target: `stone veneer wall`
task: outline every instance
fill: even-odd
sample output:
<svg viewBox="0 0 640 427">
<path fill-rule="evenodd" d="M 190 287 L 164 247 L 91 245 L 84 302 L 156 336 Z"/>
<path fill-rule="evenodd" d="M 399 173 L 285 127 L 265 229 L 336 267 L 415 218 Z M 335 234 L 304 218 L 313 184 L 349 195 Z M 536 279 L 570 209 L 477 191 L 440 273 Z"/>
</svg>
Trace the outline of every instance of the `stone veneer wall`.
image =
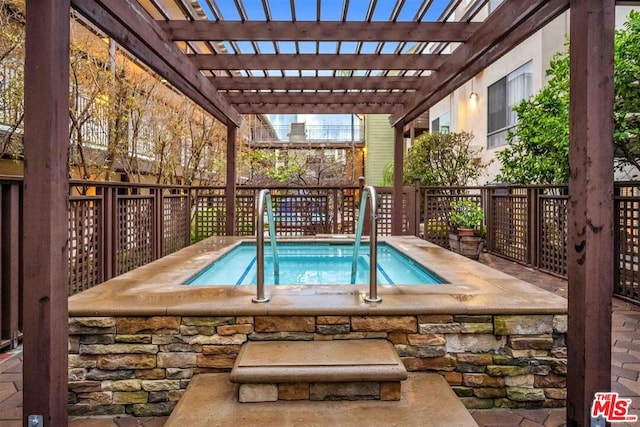
<svg viewBox="0 0 640 427">
<path fill-rule="evenodd" d="M 136 416 L 157 416 L 169 414 L 184 392 L 191 378 L 198 373 L 222 372 L 230 370 L 243 343 L 249 340 L 287 340 L 386 339 L 392 342 L 408 370 L 437 372 L 444 376 L 467 408 L 507 407 L 512 408 L 564 407 L 566 402 L 566 315 L 427 315 L 405 316 L 289 316 L 187 317 L 171 316 L 149 317 L 70 317 L 69 360 L 69 414 L 74 415 L 130 414 Z"/>
</svg>

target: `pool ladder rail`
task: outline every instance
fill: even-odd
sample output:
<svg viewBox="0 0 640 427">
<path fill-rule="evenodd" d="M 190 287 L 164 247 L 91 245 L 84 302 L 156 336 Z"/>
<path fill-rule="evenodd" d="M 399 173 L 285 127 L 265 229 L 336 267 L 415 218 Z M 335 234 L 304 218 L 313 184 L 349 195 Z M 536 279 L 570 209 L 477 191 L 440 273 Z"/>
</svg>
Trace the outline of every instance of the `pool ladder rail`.
<svg viewBox="0 0 640 427">
<path fill-rule="evenodd" d="M 275 226 L 271 195 L 269 189 L 264 189 L 259 192 L 258 199 L 258 208 L 256 218 L 256 228 L 257 232 L 256 253 L 257 283 L 257 295 L 251 299 L 256 303 L 263 303 L 267 302 L 271 299 L 265 295 L 264 272 L 264 211 L 266 206 L 266 213 L 269 230 L 270 242 L 272 248 L 274 261 L 274 273 L 275 283 L 279 284 L 279 263 L 277 249 Z"/>
<path fill-rule="evenodd" d="M 266 207 L 270 239 L 274 260 L 274 271 L 275 283 L 279 284 L 279 266 L 274 218 L 270 190 L 264 189 L 259 192 L 256 219 L 257 240 L 256 244 L 257 294 L 251 300 L 256 303 L 265 303 L 271 299 L 265 295 L 264 270 L 264 212 Z M 352 265 L 352 283 L 353 285 L 357 266 L 358 250 L 361 238 L 367 201 L 369 202 L 371 216 L 370 223 L 369 243 L 370 251 L 369 274 L 369 294 L 364 297 L 364 301 L 370 303 L 381 302 L 382 298 L 377 296 L 377 203 L 376 192 L 373 186 L 365 186 L 362 190 L 360 211 L 354 244 L 354 255 Z"/>
</svg>

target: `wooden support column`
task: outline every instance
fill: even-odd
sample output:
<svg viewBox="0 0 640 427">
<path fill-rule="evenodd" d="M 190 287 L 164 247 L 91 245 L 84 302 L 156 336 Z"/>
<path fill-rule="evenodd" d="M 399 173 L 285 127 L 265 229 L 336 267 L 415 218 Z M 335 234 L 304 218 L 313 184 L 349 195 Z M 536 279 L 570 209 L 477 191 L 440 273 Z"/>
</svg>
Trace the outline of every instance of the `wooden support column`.
<svg viewBox="0 0 640 427">
<path fill-rule="evenodd" d="M 23 422 L 26 426 L 30 415 L 42 415 L 46 427 L 67 426 L 68 294 L 68 170 L 69 122 L 69 49 L 70 7 L 69 0 L 26 1 L 26 29 L 24 151 L 25 158 L 24 189 L 24 261 L 28 266 L 24 271 L 24 334 L 23 367 L 24 390 Z"/>
<path fill-rule="evenodd" d="M 226 200 L 226 222 L 225 233 L 227 236 L 231 236 L 235 235 L 236 209 L 236 150 L 237 126 L 230 122 L 227 125 L 227 143 L 226 176 L 226 188 L 225 192 Z"/>
<path fill-rule="evenodd" d="M 402 227 L 403 205 L 403 173 L 404 151 L 404 140 L 403 131 L 404 123 L 399 121 L 394 127 L 394 170 L 393 193 L 392 218 L 391 231 L 392 235 L 402 235 L 403 233 Z"/>
<path fill-rule="evenodd" d="M 590 408 L 595 392 L 611 390 L 611 303 L 614 273 L 613 217 L 613 97 L 614 93 L 613 66 L 615 2 L 598 0 L 571 0 L 570 7 L 570 68 L 570 165 L 567 250 L 569 323 L 568 328 L 568 396 L 567 421 L 569 426 L 590 426 Z"/>
</svg>

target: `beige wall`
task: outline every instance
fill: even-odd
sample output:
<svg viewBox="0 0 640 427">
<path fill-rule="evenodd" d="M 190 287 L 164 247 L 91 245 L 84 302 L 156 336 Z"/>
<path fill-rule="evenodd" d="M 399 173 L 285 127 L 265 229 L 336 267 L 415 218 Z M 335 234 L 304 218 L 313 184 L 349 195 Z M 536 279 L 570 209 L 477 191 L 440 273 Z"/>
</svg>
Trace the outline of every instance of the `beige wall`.
<svg viewBox="0 0 640 427">
<path fill-rule="evenodd" d="M 383 169 L 389 162 L 393 160 L 394 131 L 389 122 L 388 116 L 384 115 L 367 115 L 365 119 L 365 139 L 366 143 L 365 166 L 365 181 L 367 185 L 382 185 L 383 177 Z"/>
</svg>

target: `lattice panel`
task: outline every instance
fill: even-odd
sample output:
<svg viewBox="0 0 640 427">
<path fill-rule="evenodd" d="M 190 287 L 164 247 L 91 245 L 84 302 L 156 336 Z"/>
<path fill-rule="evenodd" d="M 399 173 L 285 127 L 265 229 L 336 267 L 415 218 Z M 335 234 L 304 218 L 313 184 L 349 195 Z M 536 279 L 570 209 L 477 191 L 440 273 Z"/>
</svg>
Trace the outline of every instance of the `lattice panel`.
<svg viewBox="0 0 640 427">
<path fill-rule="evenodd" d="M 252 195 L 236 195 L 236 224 L 235 231 L 238 236 L 253 236 L 255 233 L 255 197 Z"/>
<path fill-rule="evenodd" d="M 343 193 L 341 209 L 341 219 L 339 231 L 340 233 L 349 234 L 354 234 L 356 229 L 356 221 L 355 214 L 356 208 L 355 203 L 356 199 L 354 194 L 349 194 Z"/>
<path fill-rule="evenodd" d="M 187 195 L 165 195 L 163 199 L 163 255 L 167 255 L 172 253 L 189 245 L 190 235 L 189 230 L 188 199 Z"/>
<path fill-rule="evenodd" d="M 101 198 L 93 198 L 71 199 L 69 203 L 69 231 L 68 235 L 69 241 L 69 296 L 92 287 L 102 282 L 102 260 L 101 245 L 102 231 L 101 208 Z"/>
<path fill-rule="evenodd" d="M 211 236 L 221 236 L 225 235 L 226 216 L 226 197 L 219 195 L 197 195 L 195 212 L 193 222 L 193 234 L 192 238 L 193 242 L 197 242 Z"/>
<path fill-rule="evenodd" d="M 153 226 L 154 208 L 153 197 L 145 196 L 120 196 L 117 200 L 117 227 L 118 235 L 116 245 L 117 249 L 116 256 L 116 275 L 122 274 L 153 261 Z"/>
<path fill-rule="evenodd" d="M 493 220 L 494 232 L 493 251 L 506 257 L 523 262 L 527 262 L 528 258 L 527 235 L 527 197 L 518 195 L 494 195 L 492 196 L 493 210 Z"/>
<path fill-rule="evenodd" d="M 618 214 L 618 220 L 619 236 L 617 244 L 617 261 L 619 270 L 615 286 L 615 293 L 630 298 L 638 300 L 640 299 L 639 285 L 640 281 L 639 268 L 640 270 L 640 220 L 639 216 L 640 208 L 640 200 L 636 197 L 626 197 L 621 200 L 616 200 L 616 207 Z"/>
<path fill-rule="evenodd" d="M 538 250 L 538 264 L 541 269 L 563 276 L 567 275 L 566 263 L 567 251 L 566 253 L 567 231 L 567 217 L 566 210 L 567 198 L 562 196 L 555 197 L 547 196 L 542 196 L 539 201 L 540 229 L 540 236 Z"/>
<path fill-rule="evenodd" d="M 392 194 L 387 192 L 377 191 L 376 196 L 377 196 L 378 210 L 377 222 L 378 234 L 380 236 L 388 236 L 392 234 L 392 218 L 393 196 Z"/>
<path fill-rule="evenodd" d="M 274 216 L 276 224 L 276 234 L 284 236 L 297 236 L 321 234 L 330 232 L 329 222 L 328 199 L 326 195 L 273 195 L 272 199 L 274 211 Z"/>
<path fill-rule="evenodd" d="M 445 248 L 449 248 L 448 234 L 452 228 L 450 222 L 451 210 L 450 205 L 452 201 L 470 200 L 482 205 L 482 197 L 478 194 L 440 194 L 426 193 L 425 198 L 424 221 L 424 238 L 429 241 Z"/>
</svg>

